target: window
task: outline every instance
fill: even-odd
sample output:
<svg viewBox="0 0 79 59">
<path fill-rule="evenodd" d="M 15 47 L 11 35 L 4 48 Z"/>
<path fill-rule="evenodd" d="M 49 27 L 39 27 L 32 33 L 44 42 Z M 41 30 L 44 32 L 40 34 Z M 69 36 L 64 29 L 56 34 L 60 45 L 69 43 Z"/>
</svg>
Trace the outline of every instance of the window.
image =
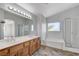
<svg viewBox="0 0 79 59">
<path fill-rule="evenodd" d="M 56 22 L 52 23 L 48 23 L 48 31 L 60 31 L 60 23 L 59 22 Z"/>
</svg>

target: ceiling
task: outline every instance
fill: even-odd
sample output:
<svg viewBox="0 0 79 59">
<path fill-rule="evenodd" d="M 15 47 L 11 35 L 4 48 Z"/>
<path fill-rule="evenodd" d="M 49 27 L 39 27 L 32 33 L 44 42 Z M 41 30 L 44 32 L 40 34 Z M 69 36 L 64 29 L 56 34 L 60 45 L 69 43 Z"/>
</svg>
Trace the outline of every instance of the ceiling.
<svg viewBox="0 0 79 59">
<path fill-rule="evenodd" d="M 68 9 L 76 6 L 79 5 L 78 3 L 18 3 L 18 5 L 31 12 L 33 12 L 31 13 L 38 15 L 36 14 L 41 14 L 45 16 L 46 17 L 48 17 L 55 14 Z"/>
</svg>

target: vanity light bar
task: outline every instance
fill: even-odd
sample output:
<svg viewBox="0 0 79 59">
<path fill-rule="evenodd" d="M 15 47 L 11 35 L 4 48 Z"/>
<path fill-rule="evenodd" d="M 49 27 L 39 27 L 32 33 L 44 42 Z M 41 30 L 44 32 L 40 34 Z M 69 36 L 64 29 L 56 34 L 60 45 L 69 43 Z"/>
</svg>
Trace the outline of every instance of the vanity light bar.
<svg viewBox="0 0 79 59">
<path fill-rule="evenodd" d="M 29 19 L 33 18 L 32 17 L 24 12 L 21 11 L 16 9 L 17 8 L 14 8 L 10 6 L 8 6 L 8 9 L 18 13 Z"/>
</svg>

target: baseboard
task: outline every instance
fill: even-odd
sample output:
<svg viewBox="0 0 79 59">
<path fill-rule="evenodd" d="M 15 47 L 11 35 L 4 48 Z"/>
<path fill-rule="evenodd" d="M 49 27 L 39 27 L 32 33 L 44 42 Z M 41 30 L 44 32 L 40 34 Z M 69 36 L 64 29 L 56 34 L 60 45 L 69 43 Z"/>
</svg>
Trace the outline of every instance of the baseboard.
<svg viewBox="0 0 79 59">
<path fill-rule="evenodd" d="M 52 48 L 56 50 L 61 50 L 66 52 L 71 53 L 79 54 L 78 52 L 71 51 L 58 48 L 48 46 L 44 45 L 42 45 L 40 46 Z"/>
<path fill-rule="evenodd" d="M 42 40 L 42 45 L 45 45 L 51 47 L 60 48 L 58 49 L 63 49 L 64 42 L 57 42 L 53 41 L 55 42 L 51 41 L 45 41 L 47 42 L 43 41 Z"/>
<path fill-rule="evenodd" d="M 64 42 L 56 42 L 49 41 L 45 42 L 42 42 L 42 45 L 45 46 L 52 47 L 53 48 L 62 49 L 62 50 L 71 52 L 75 53 L 79 53 L 79 49 L 66 47 L 65 46 Z"/>
<path fill-rule="evenodd" d="M 63 50 L 69 51 L 77 53 L 79 53 L 79 49 L 74 48 L 64 47 Z"/>
</svg>

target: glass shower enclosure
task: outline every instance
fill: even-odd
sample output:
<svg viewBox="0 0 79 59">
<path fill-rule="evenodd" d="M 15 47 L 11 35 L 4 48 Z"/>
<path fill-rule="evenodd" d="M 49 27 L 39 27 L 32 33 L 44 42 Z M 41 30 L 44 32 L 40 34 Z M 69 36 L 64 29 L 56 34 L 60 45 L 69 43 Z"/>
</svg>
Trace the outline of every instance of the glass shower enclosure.
<svg viewBox="0 0 79 59">
<path fill-rule="evenodd" d="M 79 49 L 79 19 L 77 18 L 66 18 L 65 21 L 65 25 L 64 34 L 65 36 L 64 35 L 65 46 L 67 47 Z"/>
</svg>

